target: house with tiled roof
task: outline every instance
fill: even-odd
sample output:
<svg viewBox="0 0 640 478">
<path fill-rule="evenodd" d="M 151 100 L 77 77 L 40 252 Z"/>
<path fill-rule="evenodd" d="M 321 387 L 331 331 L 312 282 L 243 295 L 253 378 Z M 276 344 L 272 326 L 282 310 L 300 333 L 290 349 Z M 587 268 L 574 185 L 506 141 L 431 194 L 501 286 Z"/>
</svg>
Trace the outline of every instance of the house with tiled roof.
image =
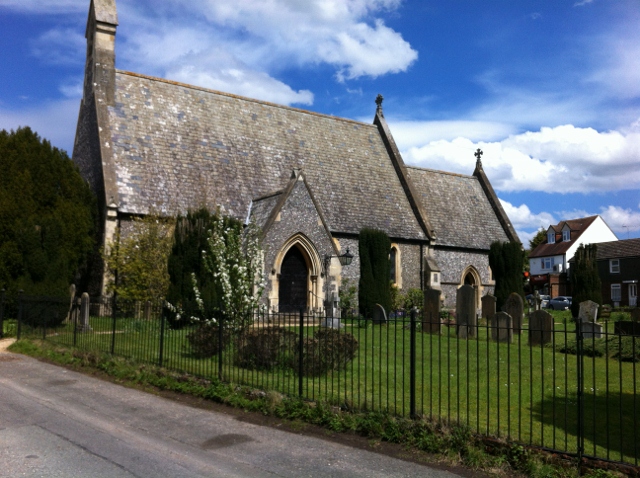
<svg viewBox="0 0 640 478">
<path fill-rule="evenodd" d="M 73 158 L 97 195 L 100 204 L 103 247 L 113 241 L 119 228 L 125 236 L 132 219 L 152 212 L 173 215 L 204 206 L 243 221 L 253 217 L 263 231 L 267 284 L 264 299 L 272 311 L 324 308 L 323 298 L 337 292 L 344 278 L 357 285 L 359 274 L 358 236 L 363 227 L 385 231 L 392 241 L 392 278 L 401 289 L 433 287 L 442 290 L 447 305 L 455 304 L 455 289 L 466 282 L 477 287 L 478 297 L 493 290 L 487 254 L 492 241 L 519 241 L 484 172 L 479 159 L 471 177 L 405 166 L 387 124 L 379 95 L 372 124 L 330 116 L 116 69 L 115 64 L 115 38 L 118 22 L 115 0 L 92 0 L 86 29 L 87 53 L 83 97 L 80 108 Z M 342 267 L 337 257 L 348 251 L 355 256 L 351 265 Z"/>
<path fill-rule="evenodd" d="M 598 243 L 596 255 L 599 276 L 601 281 L 603 304 L 610 304 L 615 307 L 622 306 L 637 307 L 638 283 L 640 279 L 640 239 L 627 239 L 608 242 Z"/>
<path fill-rule="evenodd" d="M 536 288 L 552 296 L 568 295 L 566 275 L 570 261 L 581 244 L 589 244 L 613 241 L 617 241 L 616 235 L 599 215 L 562 221 L 555 225 L 550 225 L 547 230 L 547 240 L 536 247 L 529 255 L 530 277 L 531 284 Z"/>
</svg>

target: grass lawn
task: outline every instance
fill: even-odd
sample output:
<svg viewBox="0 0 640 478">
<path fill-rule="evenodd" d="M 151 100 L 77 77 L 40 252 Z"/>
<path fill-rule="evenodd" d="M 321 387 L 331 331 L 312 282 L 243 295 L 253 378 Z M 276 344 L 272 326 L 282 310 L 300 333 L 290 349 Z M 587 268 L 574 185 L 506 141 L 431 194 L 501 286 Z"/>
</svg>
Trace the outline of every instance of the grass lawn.
<svg viewBox="0 0 640 478">
<path fill-rule="evenodd" d="M 613 323 L 607 323 L 604 339 L 584 339 L 585 351 L 599 349 L 604 356 L 583 356 L 579 365 L 578 355 L 559 352 L 575 346 L 575 327 L 568 312 L 553 312 L 555 326 L 552 344 L 529 347 L 526 327 L 510 344 L 493 342 L 487 327 L 481 321 L 476 339 L 457 339 L 454 327 L 444 327 L 441 335 L 416 333 L 415 407 L 418 415 L 464 424 L 482 434 L 510 438 L 519 442 L 561 451 L 578 452 L 578 413 L 583 413 L 584 454 L 637 464 L 640 454 L 638 448 L 638 409 L 636 387 L 636 362 L 610 358 L 623 345 L 620 336 L 613 335 Z M 362 322 L 345 320 L 344 331 L 354 334 L 359 344 L 357 355 L 344 369 L 316 377 L 302 377 L 302 397 L 315 401 L 327 401 L 344 409 L 365 410 L 385 410 L 400 416 L 410 416 L 410 331 L 400 322 L 362 327 Z M 223 351 L 221 363 L 217 358 L 195 358 L 185 337 L 192 329 L 165 330 L 162 340 L 162 366 L 207 378 L 220 377 L 226 381 L 295 396 L 299 394 L 300 380 L 293 368 L 284 366 L 268 371 L 249 370 L 234 365 L 235 350 L 234 341 Z M 91 331 L 74 334 L 71 325 L 63 326 L 47 332 L 47 341 L 89 350 L 98 350 L 132 358 L 144 363 L 160 363 L 161 324 L 155 320 L 118 319 L 114 325 L 110 318 L 91 317 Z M 580 403 L 578 392 L 578 366 L 583 368 L 583 395 Z M 301 329 L 290 325 L 292 350 Z M 310 326 L 302 330 L 305 337 L 312 335 L 317 328 Z M 287 362 L 296 364 L 292 351 Z"/>
</svg>

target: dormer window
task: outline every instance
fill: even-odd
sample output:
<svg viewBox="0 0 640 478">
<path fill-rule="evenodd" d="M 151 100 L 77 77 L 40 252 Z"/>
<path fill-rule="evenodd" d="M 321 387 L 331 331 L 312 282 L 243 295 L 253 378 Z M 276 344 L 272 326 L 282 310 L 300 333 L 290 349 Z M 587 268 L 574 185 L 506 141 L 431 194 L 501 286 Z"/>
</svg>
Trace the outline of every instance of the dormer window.
<svg viewBox="0 0 640 478">
<path fill-rule="evenodd" d="M 555 232 L 548 232 L 547 235 L 547 240 L 548 244 L 554 244 L 555 242 Z"/>
<path fill-rule="evenodd" d="M 562 240 L 565 241 L 570 241 L 570 230 L 563 230 L 563 236 Z"/>
</svg>

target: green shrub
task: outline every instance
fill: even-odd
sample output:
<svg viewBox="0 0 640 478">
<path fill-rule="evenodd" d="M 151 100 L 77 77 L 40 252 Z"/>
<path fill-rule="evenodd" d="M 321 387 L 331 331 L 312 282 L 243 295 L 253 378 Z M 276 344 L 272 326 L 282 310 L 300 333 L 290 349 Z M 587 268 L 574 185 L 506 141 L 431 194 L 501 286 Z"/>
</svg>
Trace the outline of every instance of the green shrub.
<svg viewBox="0 0 640 478">
<path fill-rule="evenodd" d="M 303 375 L 308 376 L 319 376 L 333 370 L 340 370 L 345 368 L 347 364 L 355 358 L 359 345 L 357 340 L 351 333 L 341 332 L 337 329 L 329 328 L 323 328 L 316 331 L 313 337 L 304 338 L 302 346 L 303 360 Z M 296 349 L 296 363 L 298 363 L 299 357 L 299 346 Z"/>
<path fill-rule="evenodd" d="M 295 344 L 296 336 L 295 332 L 282 327 L 270 327 L 268 328 L 254 329 L 242 334 L 238 340 L 237 349 L 235 360 L 236 365 L 249 369 L 260 370 L 269 370 L 281 366 L 287 366 L 291 365 L 293 356 L 289 352 Z"/>
<path fill-rule="evenodd" d="M 220 348 L 225 349 L 229 340 L 229 334 L 224 330 L 220 341 L 218 325 L 214 324 L 204 323 L 185 336 L 190 345 L 192 354 L 198 358 L 207 358 L 215 356 L 220 352 Z"/>
<path fill-rule="evenodd" d="M 358 302 L 361 314 L 370 317 L 376 305 L 380 304 L 387 312 L 391 307 L 390 274 L 390 264 L 389 255 L 391 248 L 391 241 L 384 231 L 364 228 L 360 231 L 359 238 L 360 276 L 358 291 Z"/>
<path fill-rule="evenodd" d="M 28 300 L 24 300 L 22 304 L 22 316 L 21 323 L 33 327 L 57 327 L 66 319 L 69 311 L 69 299 L 53 299 L 41 297 L 33 297 Z"/>
</svg>

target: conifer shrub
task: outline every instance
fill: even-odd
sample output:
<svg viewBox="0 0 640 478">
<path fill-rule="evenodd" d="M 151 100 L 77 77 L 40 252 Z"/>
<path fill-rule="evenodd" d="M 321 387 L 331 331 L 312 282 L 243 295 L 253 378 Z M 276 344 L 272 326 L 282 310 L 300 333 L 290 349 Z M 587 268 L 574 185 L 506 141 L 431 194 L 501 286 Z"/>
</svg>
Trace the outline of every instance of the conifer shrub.
<svg viewBox="0 0 640 478">
<path fill-rule="evenodd" d="M 360 276 L 358 292 L 358 302 L 361 314 L 370 317 L 376 304 L 380 304 L 387 311 L 391 310 L 390 271 L 390 261 L 389 256 L 391 248 L 391 241 L 384 231 L 364 228 L 360 231 L 359 238 Z"/>
<path fill-rule="evenodd" d="M 503 306 L 510 294 L 514 292 L 524 297 L 523 271 L 524 259 L 524 254 L 521 244 L 516 242 L 502 242 L 496 241 L 491 244 L 489 254 L 489 263 L 495 282 L 495 287 L 494 294 L 497 300 L 496 306 L 499 309 Z"/>
<path fill-rule="evenodd" d="M 236 365 L 244 368 L 256 370 L 270 370 L 278 367 L 291 366 L 293 358 L 292 350 L 296 343 L 296 335 L 294 331 L 283 327 L 264 327 L 266 328 L 253 329 L 241 334 L 238 340 L 235 361 Z"/>
<path fill-rule="evenodd" d="M 589 300 L 602 305 L 601 285 L 601 281 L 598 273 L 596 257 L 597 251 L 597 244 L 579 245 L 574 256 L 574 263 L 571 267 L 571 272 L 570 279 L 572 294 L 572 300 L 571 311 L 573 317 L 578 317 L 579 313 L 580 303 Z"/>
<path fill-rule="evenodd" d="M 348 363 L 355 358 L 359 345 L 358 341 L 351 333 L 341 332 L 337 329 L 331 328 L 322 328 L 317 330 L 313 337 L 308 337 L 303 340 L 302 346 L 303 362 L 302 373 L 306 376 L 319 376 L 331 371 L 335 371 L 345 369 Z M 296 347 L 296 351 L 295 364 L 298 365 L 300 347 Z"/>
</svg>

